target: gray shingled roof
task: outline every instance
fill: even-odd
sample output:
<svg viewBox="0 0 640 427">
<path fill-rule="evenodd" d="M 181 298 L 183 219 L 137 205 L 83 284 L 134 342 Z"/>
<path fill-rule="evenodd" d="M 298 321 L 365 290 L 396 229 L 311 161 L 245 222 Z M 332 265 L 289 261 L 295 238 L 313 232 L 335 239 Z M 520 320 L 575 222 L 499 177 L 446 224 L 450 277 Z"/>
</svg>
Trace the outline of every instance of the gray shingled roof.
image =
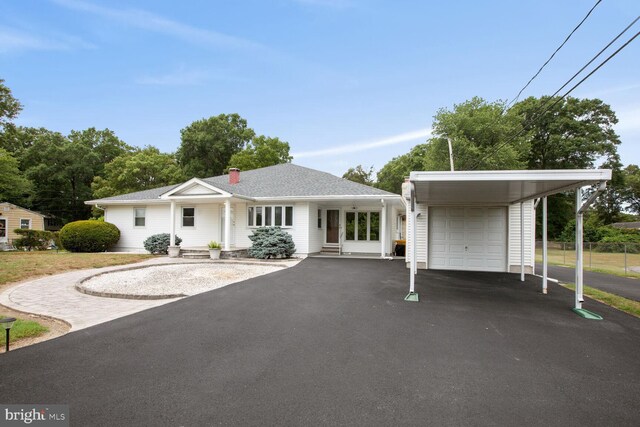
<svg viewBox="0 0 640 427">
<path fill-rule="evenodd" d="M 228 181 L 228 175 L 223 175 L 202 180 L 220 189 L 235 195 L 254 198 L 303 197 L 350 196 L 397 196 L 396 194 L 340 178 L 324 172 L 288 163 L 242 172 L 240 174 L 240 183 L 231 185 Z M 168 186 L 96 200 L 97 203 L 104 201 L 134 201 L 156 199 L 161 195 L 178 186 L 178 185 Z"/>
</svg>

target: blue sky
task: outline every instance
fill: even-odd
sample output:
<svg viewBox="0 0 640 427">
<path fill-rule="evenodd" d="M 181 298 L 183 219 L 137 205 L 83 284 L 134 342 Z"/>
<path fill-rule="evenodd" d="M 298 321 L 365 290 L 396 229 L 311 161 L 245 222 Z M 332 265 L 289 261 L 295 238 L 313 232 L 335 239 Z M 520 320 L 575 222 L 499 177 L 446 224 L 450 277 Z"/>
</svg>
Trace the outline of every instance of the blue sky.
<svg viewBox="0 0 640 427">
<path fill-rule="evenodd" d="M 290 143 L 295 163 L 339 174 L 358 164 L 377 168 L 426 139 L 435 112 L 478 95 L 488 100 L 511 99 L 594 4 L 596 0 L 451 2 L 354 0 L 154 1 L 6 0 L 0 4 L 0 76 L 25 106 L 17 124 L 47 128 L 67 134 L 71 129 L 110 128 L 127 143 L 139 146 L 154 145 L 167 152 L 175 151 L 180 141 L 180 130 L 196 119 L 224 113 L 240 113 L 257 133 L 278 137 Z M 624 164 L 640 163 L 640 40 L 636 40 L 572 94 L 579 97 L 599 97 L 612 106 L 620 120 L 617 130 L 623 141 L 619 150 Z M 605 0 L 522 96 L 551 94 L 640 13 L 638 0 Z M 640 28 L 639 22 L 621 40 L 626 40 Z"/>
</svg>

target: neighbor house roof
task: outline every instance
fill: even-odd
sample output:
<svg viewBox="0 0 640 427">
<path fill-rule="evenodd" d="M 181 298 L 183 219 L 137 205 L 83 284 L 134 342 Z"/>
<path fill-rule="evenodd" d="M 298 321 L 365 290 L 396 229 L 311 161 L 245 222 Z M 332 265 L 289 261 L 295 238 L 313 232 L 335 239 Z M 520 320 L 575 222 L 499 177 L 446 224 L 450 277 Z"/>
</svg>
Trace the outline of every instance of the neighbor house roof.
<svg viewBox="0 0 640 427">
<path fill-rule="evenodd" d="M 31 213 L 37 215 L 44 217 L 47 217 L 47 215 L 45 215 L 39 212 L 33 211 L 29 209 L 23 207 L 7 202 L 0 202 L 0 206 L 4 206 L 6 205 L 14 207 L 12 208 L 23 210 Z"/>
<path fill-rule="evenodd" d="M 328 173 L 292 164 L 286 163 L 254 170 L 240 171 L 240 181 L 236 184 L 229 184 L 229 175 L 224 175 L 202 179 L 212 186 L 236 196 L 254 199 L 286 198 L 341 197 L 349 196 L 358 197 L 400 197 L 399 195 L 337 177 Z M 88 201 L 87 203 L 95 203 L 122 202 L 129 201 L 133 202 L 159 199 L 159 197 L 182 184 L 176 184 L 159 188 Z"/>
</svg>

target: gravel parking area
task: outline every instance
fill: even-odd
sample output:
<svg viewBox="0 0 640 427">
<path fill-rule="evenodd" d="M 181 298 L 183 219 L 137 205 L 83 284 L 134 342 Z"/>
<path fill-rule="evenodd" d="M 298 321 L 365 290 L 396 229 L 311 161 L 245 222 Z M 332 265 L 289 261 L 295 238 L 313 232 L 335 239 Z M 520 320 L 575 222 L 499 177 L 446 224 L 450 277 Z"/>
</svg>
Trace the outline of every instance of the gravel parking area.
<svg viewBox="0 0 640 427">
<path fill-rule="evenodd" d="M 79 290 L 94 294 L 103 294 L 111 296 L 135 297 L 171 297 L 191 295 L 215 289 L 237 282 L 281 270 L 285 266 L 246 264 L 218 264 L 205 263 L 201 264 L 187 264 L 156 266 L 132 269 L 101 274 L 87 279 L 78 285 Z"/>
</svg>

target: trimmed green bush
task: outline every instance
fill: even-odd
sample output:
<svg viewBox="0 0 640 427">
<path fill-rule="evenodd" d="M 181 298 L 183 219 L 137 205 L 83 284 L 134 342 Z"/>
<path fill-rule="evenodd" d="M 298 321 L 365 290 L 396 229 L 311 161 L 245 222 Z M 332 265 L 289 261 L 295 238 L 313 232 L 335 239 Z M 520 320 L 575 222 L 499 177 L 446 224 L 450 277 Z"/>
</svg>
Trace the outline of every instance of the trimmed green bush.
<svg viewBox="0 0 640 427">
<path fill-rule="evenodd" d="M 170 243 L 170 233 L 159 233 L 161 234 L 156 234 L 149 237 L 143 242 L 145 249 L 152 254 L 167 254 Z M 175 239 L 175 244 L 179 246 L 182 241 L 176 234 Z"/>
<path fill-rule="evenodd" d="M 22 237 L 15 239 L 13 243 L 18 249 L 22 249 L 30 251 L 35 250 L 47 250 L 51 244 L 51 241 L 55 239 L 54 233 L 42 230 L 24 229 L 15 229 L 14 232 Z"/>
<path fill-rule="evenodd" d="M 248 251 L 249 255 L 255 258 L 261 259 L 280 258 L 290 258 L 296 249 L 291 235 L 284 231 L 279 227 L 262 227 L 253 231 L 253 234 L 248 238 L 253 242 L 251 247 Z"/>
<path fill-rule="evenodd" d="M 72 252 L 104 252 L 117 243 L 120 237 L 120 230 L 113 224 L 106 222 L 91 220 L 74 221 L 67 224 L 61 229 L 59 234 L 61 243 L 64 248 Z"/>
</svg>

